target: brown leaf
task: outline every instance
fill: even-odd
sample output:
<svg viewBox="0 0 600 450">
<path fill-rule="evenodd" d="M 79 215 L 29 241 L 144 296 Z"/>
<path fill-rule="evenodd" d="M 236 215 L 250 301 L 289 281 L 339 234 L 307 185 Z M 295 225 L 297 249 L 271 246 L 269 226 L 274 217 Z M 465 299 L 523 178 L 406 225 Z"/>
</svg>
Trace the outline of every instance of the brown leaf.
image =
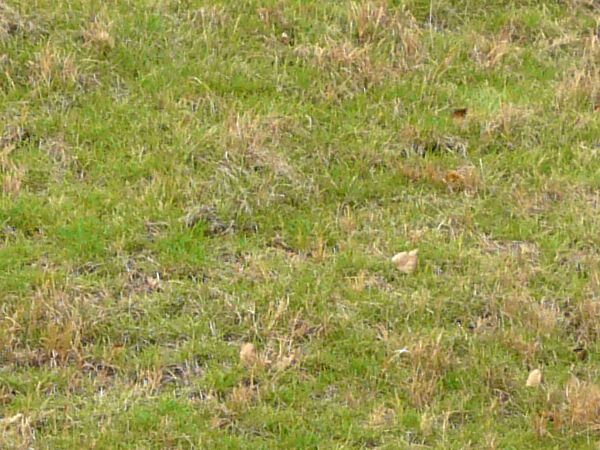
<svg viewBox="0 0 600 450">
<path fill-rule="evenodd" d="M 542 374 L 541 370 L 537 369 L 535 369 L 530 372 L 526 382 L 526 387 L 537 387 L 541 384 L 542 380 Z"/>
<path fill-rule="evenodd" d="M 444 181 L 448 184 L 452 185 L 456 184 L 460 184 L 464 181 L 464 177 L 458 171 L 454 170 L 451 170 L 446 173 L 444 177 Z"/>
<path fill-rule="evenodd" d="M 418 249 L 415 249 L 408 252 L 401 252 L 397 254 L 392 258 L 392 262 L 397 268 L 400 272 L 408 274 L 414 273 L 417 268 L 418 262 Z"/>
<path fill-rule="evenodd" d="M 461 122 L 466 119 L 467 114 L 468 110 L 467 108 L 460 108 L 452 111 L 452 119 L 456 122 Z"/>
<path fill-rule="evenodd" d="M 572 427 L 585 428 L 596 431 L 600 430 L 600 388 L 598 385 L 573 378 L 567 382 L 565 391 L 566 397 L 566 412 L 568 420 Z"/>
<path fill-rule="evenodd" d="M 460 191 L 475 192 L 480 184 L 480 180 L 476 170 L 472 167 L 466 166 L 457 168 L 456 170 L 450 170 L 445 173 L 442 180 L 445 185 L 452 191 Z"/>
<path fill-rule="evenodd" d="M 258 360 L 258 356 L 255 347 L 252 343 L 245 343 L 241 346 L 240 353 L 240 360 L 245 367 L 251 367 L 255 365 Z"/>
</svg>

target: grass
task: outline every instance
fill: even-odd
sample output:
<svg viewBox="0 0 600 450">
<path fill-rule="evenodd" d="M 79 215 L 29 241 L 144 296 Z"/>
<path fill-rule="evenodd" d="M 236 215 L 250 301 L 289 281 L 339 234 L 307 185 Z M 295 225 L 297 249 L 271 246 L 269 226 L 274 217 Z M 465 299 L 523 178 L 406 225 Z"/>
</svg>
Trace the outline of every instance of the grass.
<svg viewBox="0 0 600 450">
<path fill-rule="evenodd" d="M 600 424 L 600 153 L 600 44 L 597 2 L 590 0 L 541 1 L 421 0 L 393 1 L 287 1 L 147 0 L 115 2 L 50 0 L 0 1 L 0 295 L 0 448 L 348 448 L 519 449 L 598 448 Z M 419 270 L 404 275 L 390 263 L 394 253 L 419 249 Z M 526 387 L 527 377 L 534 368 L 542 371 L 541 386 Z"/>
</svg>

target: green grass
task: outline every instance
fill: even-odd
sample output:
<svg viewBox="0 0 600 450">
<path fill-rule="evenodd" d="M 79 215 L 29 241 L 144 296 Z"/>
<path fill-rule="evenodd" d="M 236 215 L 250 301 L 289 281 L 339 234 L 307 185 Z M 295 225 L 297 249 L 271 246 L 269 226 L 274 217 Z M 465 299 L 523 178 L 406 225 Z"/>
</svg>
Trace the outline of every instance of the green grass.
<svg viewBox="0 0 600 450">
<path fill-rule="evenodd" d="M 134 1 L 7 0 L 0 9 L 0 448 L 346 448 L 519 449 L 598 448 L 600 421 L 600 48 L 597 3 L 588 0 L 542 1 L 423 0 L 355 2 L 341 1 L 296 1 L 138 0 Z M 390 262 L 394 253 L 419 248 L 419 269 L 402 275 Z M 532 369 L 543 372 L 541 387 L 525 387 Z M 244 343 L 253 343 L 256 353 L 239 355 Z M 467 108 L 466 118 L 452 116 L 459 108 Z"/>
</svg>

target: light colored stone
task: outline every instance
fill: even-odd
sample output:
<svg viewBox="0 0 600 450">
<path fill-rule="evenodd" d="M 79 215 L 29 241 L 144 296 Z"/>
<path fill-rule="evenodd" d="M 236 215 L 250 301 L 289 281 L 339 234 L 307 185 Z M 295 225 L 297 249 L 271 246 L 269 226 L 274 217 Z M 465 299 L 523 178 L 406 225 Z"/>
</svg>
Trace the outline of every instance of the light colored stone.
<svg viewBox="0 0 600 450">
<path fill-rule="evenodd" d="M 418 264 L 418 249 L 415 249 L 408 252 L 401 252 L 397 254 L 392 258 L 392 262 L 397 268 L 400 272 L 408 274 L 414 273 L 417 268 Z"/>
</svg>

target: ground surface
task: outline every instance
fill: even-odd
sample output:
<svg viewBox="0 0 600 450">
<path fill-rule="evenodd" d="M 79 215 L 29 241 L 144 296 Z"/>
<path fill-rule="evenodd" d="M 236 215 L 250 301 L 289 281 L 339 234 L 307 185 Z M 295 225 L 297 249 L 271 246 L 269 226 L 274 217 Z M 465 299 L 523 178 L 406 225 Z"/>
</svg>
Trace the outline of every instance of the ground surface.
<svg viewBox="0 0 600 450">
<path fill-rule="evenodd" d="M 0 3 L 0 441 L 0 448 L 236 448 L 595 449 L 600 427 L 600 71 L 599 4 L 592 0 L 549 1 L 415 0 L 385 2 L 140 0 L 136 1 L 10 0 Z M 419 270 L 404 275 L 389 261 L 396 252 L 419 249 Z"/>
</svg>

